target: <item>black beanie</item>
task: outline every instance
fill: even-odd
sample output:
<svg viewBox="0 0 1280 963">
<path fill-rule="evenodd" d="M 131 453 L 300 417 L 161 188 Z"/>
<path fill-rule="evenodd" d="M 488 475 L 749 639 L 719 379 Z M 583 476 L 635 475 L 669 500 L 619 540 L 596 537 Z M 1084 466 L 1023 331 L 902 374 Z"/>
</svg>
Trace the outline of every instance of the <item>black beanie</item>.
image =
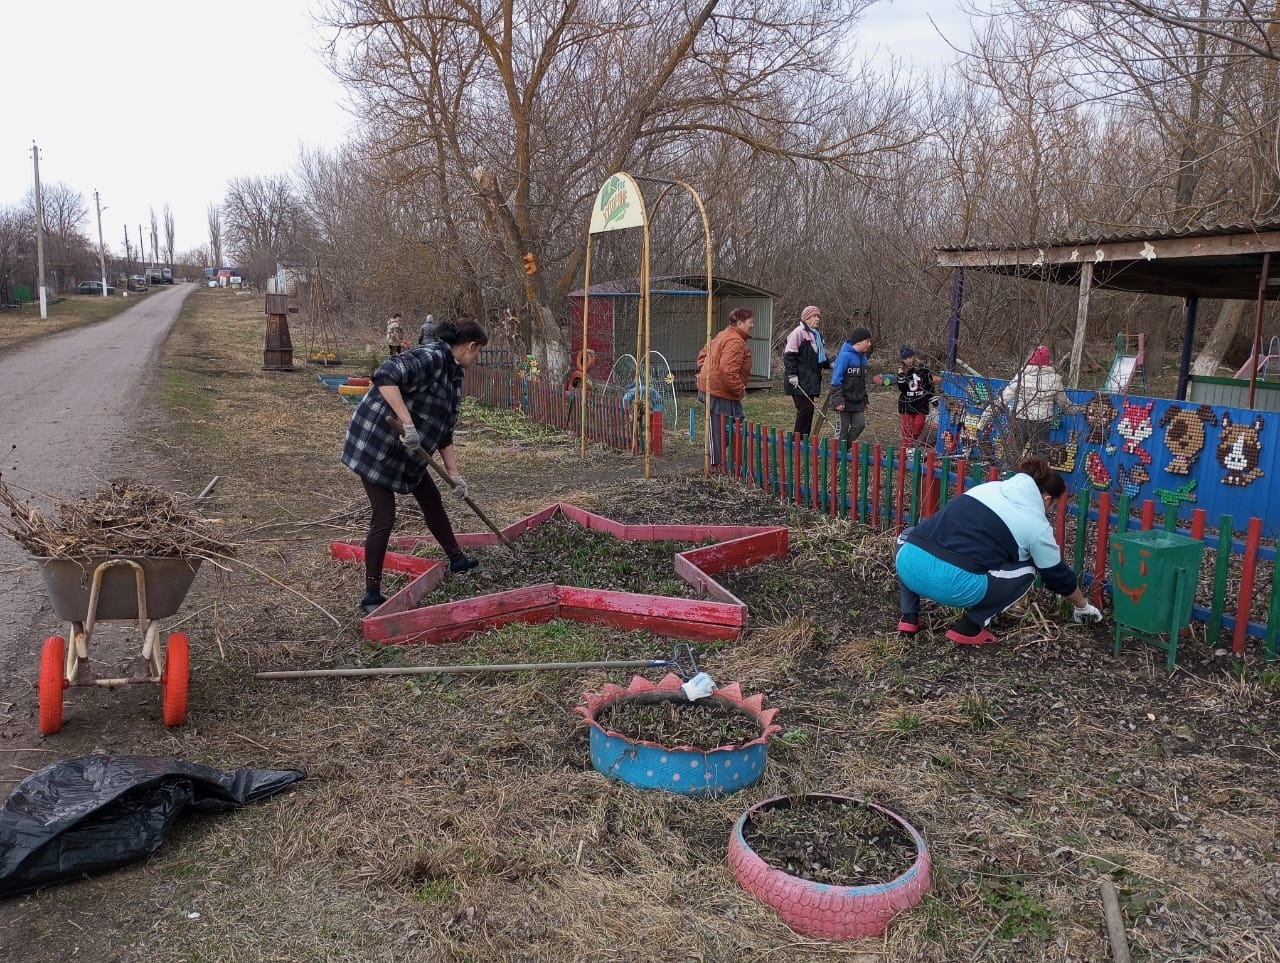
<svg viewBox="0 0 1280 963">
<path fill-rule="evenodd" d="M 872 335 L 871 331 L 864 326 L 854 327 L 849 337 L 850 344 L 856 344 L 864 340 L 870 339 Z"/>
</svg>

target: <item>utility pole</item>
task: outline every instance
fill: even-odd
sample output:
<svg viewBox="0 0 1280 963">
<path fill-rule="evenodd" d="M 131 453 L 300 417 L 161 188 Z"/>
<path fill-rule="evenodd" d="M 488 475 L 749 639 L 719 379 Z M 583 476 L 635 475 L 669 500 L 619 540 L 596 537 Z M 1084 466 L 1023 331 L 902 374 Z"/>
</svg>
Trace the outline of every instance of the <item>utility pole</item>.
<svg viewBox="0 0 1280 963">
<path fill-rule="evenodd" d="M 147 279 L 146 260 L 146 253 L 143 238 L 142 224 L 139 224 L 139 257 L 142 276 Z M 148 280 L 147 278 L 149 287 L 149 277 Z"/>
<path fill-rule="evenodd" d="M 132 253 L 128 234 L 127 230 L 127 226 L 123 226 L 123 237 L 125 250 L 126 266 L 126 274 L 132 274 Z"/>
<path fill-rule="evenodd" d="M 38 274 L 38 284 L 41 319 L 47 319 L 47 298 L 45 276 L 43 224 L 43 208 L 39 169 L 39 148 L 33 140 L 32 150 L 34 169 L 34 180 Z"/>
<path fill-rule="evenodd" d="M 99 251 L 100 267 L 102 282 L 102 293 L 103 297 L 108 297 L 108 290 L 107 277 L 105 263 L 105 251 L 102 232 L 101 212 L 102 212 L 99 193 L 96 189 L 94 193 L 97 213 L 97 223 L 99 238 Z"/>
</svg>

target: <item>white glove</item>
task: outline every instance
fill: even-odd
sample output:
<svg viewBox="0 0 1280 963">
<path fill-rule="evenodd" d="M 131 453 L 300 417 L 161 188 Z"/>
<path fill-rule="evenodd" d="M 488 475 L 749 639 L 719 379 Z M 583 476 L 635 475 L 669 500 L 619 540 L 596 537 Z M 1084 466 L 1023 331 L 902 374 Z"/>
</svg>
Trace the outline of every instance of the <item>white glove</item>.
<svg viewBox="0 0 1280 963">
<path fill-rule="evenodd" d="M 799 387 L 799 382 L 798 375 L 793 375 L 788 377 L 788 382 L 791 386 L 795 387 Z"/>
<path fill-rule="evenodd" d="M 449 477 L 453 484 L 453 494 L 460 499 L 465 499 L 468 495 L 469 491 L 466 479 L 460 475 L 454 475 Z"/>
<path fill-rule="evenodd" d="M 1090 603 L 1086 603 L 1083 607 L 1073 608 L 1072 616 L 1075 623 L 1093 622 L 1102 620 L 1102 613 L 1097 607 Z"/>
<path fill-rule="evenodd" d="M 410 424 L 405 426 L 401 438 L 401 442 L 407 451 L 411 454 L 421 449 L 421 437 L 418 431 L 414 425 Z"/>
</svg>

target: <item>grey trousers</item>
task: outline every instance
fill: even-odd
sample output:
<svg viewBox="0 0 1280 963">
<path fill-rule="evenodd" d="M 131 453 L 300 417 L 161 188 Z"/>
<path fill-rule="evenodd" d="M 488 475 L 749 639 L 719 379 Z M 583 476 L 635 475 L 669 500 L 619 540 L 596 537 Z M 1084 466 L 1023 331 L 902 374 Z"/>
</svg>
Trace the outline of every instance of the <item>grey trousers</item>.
<svg viewBox="0 0 1280 963">
<path fill-rule="evenodd" d="M 734 401 L 710 395 L 711 433 L 710 462 L 712 466 L 723 465 L 727 433 L 736 421 L 745 419 L 745 410 L 741 401 Z"/>
<path fill-rule="evenodd" d="M 866 423 L 866 417 L 865 410 L 857 411 L 839 411 L 840 422 L 836 437 L 838 443 L 842 442 L 849 447 L 863 433 Z"/>
</svg>

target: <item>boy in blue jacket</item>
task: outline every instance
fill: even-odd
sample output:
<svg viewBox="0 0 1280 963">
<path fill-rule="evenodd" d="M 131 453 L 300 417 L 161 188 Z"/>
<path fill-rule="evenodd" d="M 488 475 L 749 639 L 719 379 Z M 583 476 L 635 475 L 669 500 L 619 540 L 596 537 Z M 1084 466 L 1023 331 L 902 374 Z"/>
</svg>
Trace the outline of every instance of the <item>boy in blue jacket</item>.
<svg viewBox="0 0 1280 963">
<path fill-rule="evenodd" d="M 870 330 L 862 325 L 853 329 L 849 337 L 843 344 L 834 362 L 831 386 L 831 403 L 841 418 L 836 441 L 850 447 L 864 430 L 869 399 L 867 383 L 872 336 Z"/>
</svg>

